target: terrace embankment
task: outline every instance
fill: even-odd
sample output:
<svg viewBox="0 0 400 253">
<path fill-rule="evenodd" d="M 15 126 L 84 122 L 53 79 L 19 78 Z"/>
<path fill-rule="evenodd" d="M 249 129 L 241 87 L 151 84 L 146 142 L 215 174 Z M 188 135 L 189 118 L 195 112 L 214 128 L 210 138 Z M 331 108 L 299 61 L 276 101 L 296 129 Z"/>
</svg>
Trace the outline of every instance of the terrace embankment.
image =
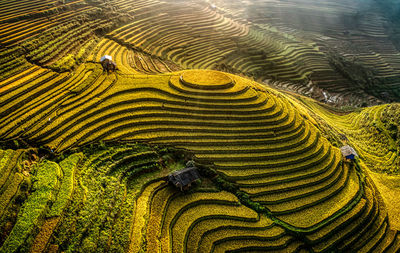
<svg viewBox="0 0 400 253">
<path fill-rule="evenodd" d="M 132 236 L 128 247 L 124 241 L 125 248 L 133 253 L 143 248 L 153 252 L 190 252 L 194 249 L 222 251 L 256 250 L 293 252 L 300 249 L 317 252 L 327 252 L 338 248 L 344 251 L 395 251 L 399 248 L 397 232 L 391 229 L 384 203 L 373 183 L 360 164 L 344 162 L 339 150 L 322 133 L 315 118 L 297 103 L 283 94 L 252 81 L 232 74 L 209 70 L 194 70 L 155 75 L 124 75 L 99 73 L 97 64 L 83 64 L 73 75 L 60 75 L 48 71 L 43 78 L 41 72 L 23 81 L 6 80 L 1 84 L 3 89 L 13 92 L 2 92 L 1 131 L 3 140 L 23 140 L 28 143 L 37 143 L 59 153 L 88 144 L 102 142 L 140 142 L 158 146 L 170 146 L 188 151 L 199 164 L 206 164 L 215 172 L 219 188 L 199 188 L 189 195 L 181 194 L 169 188 L 154 175 L 165 176 L 159 168 L 159 154 L 149 150 L 122 151 L 119 155 L 105 151 L 92 158 L 86 158 L 82 170 L 98 174 L 101 179 L 106 175 L 121 175 L 95 184 L 118 193 L 118 199 L 104 199 L 122 206 L 128 193 L 136 201 L 127 205 L 133 208 L 133 219 L 130 230 Z M 96 195 L 86 195 L 86 191 L 96 191 L 95 185 L 82 187 L 81 193 L 94 201 L 83 211 L 75 210 L 84 216 L 92 209 L 96 209 Z M 116 178 L 134 180 L 137 191 L 125 193 L 124 186 Z M 58 182 L 54 181 L 43 202 L 51 201 L 50 195 L 58 191 Z M 38 165 L 54 167 L 54 178 L 58 179 L 58 165 L 53 162 Z M 70 243 L 80 248 L 79 242 L 65 240 L 62 247 Z M 72 234 L 86 233 L 84 227 Z M 99 209 L 102 220 L 108 215 Z M 96 231 L 93 232 L 91 242 L 95 241 Z M 106 162 L 110 155 L 115 162 Z M 142 175 L 152 175 L 139 181 Z M 97 217 L 87 217 L 95 223 Z"/>
</svg>

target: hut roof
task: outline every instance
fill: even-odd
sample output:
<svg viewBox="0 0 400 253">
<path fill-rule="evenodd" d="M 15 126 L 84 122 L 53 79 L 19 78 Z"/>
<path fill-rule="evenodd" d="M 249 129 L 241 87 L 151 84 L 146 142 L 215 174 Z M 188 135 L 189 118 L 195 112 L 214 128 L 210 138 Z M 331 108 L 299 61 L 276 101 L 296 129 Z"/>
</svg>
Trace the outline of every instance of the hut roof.
<svg viewBox="0 0 400 253">
<path fill-rule="evenodd" d="M 178 183 L 183 187 L 188 185 L 194 181 L 200 178 L 199 172 L 198 172 L 196 167 L 188 167 L 181 170 L 173 172 L 174 173 L 169 174 L 168 179 L 169 181 L 175 185 L 179 184 Z"/>
<path fill-rule="evenodd" d="M 112 56 L 109 55 L 105 55 L 101 57 L 100 62 L 101 62 L 107 59 L 111 61 L 112 61 Z"/>
<path fill-rule="evenodd" d="M 358 155 L 354 149 L 350 146 L 348 145 L 346 145 L 340 148 L 342 155 L 346 157 L 346 156 L 353 155 L 358 156 Z"/>
</svg>

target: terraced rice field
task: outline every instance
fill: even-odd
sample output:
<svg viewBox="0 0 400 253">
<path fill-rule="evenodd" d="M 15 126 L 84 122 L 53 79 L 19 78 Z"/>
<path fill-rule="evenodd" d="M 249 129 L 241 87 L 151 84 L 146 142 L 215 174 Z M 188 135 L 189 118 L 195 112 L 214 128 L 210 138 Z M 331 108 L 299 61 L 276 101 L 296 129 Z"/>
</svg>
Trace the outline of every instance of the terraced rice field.
<svg viewBox="0 0 400 253">
<path fill-rule="evenodd" d="M 298 81 L 302 81 L 313 72 L 324 71 L 329 67 L 326 61 L 324 69 L 324 60 L 319 59 L 323 56 L 313 47 L 272 30 L 262 30 L 244 23 L 240 20 L 230 19 L 203 2 L 193 6 L 187 6 L 181 3 L 155 1 L 150 4 L 147 0 L 147 4 L 136 3 L 138 7 L 134 9 L 134 13 L 141 18 L 134 22 L 121 27 L 106 35 L 122 44 L 126 44 L 152 55 L 169 60 L 184 68 L 197 68 L 212 69 L 219 68 L 228 69 L 234 72 L 258 76 L 267 76 L 271 78 Z M 114 3 L 118 7 L 129 4 L 129 1 L 119 1 Z M 243 52 L 237 48 L 243 47 L 250 48 L 248 52 Z M 154 25 L 154 19 L 148 17 L 157 16 L 157 21 Z M 318 61 L 320 65 L 312 65 L 313 61 Z M 301 63 L 296 60 L 301 57 Z M 269 69 L 273 65 L 273 69 Z"/>
<path fill-rule="evenodd" d="M 215 3 L 220 10 L 238 19 L 245 18 L 263 31 L 273 28 L 299 40 L 304 39 L 312 43 L 319 53 L 327 55 L 331 65 L 323 67 L 322 56 L 310 66 L 314 69 L 325 68 L 320 71 L 313 71 L 310 78 L 315 86 L 323 89 L 326 95 L 320 94 L 314 90 L 314 97 L 321 96 L 321 101 L 337 103 L 354 101 L 360 99 L 360 88 L 370 81 L 364 80 L 364 84 L 355 85 L 356 79 L 363 79 L 367 76 L 376 80 L 375 84 L 370 84 L 369 88 L 362 88 L 369 96 L 364 97 L 364 100 L 374 100 L 371 95 L 390 102 L 389 96 L 392 100 L 399 101 L 394 98 L 398 92 L 397 88 L 399 80 L 394 77 L 399 75 L 399 52 L 387 31 L 388 18 L 385 14 L 389 11 L 381 8 L 375 1 L 351 1 L 343 0 L 334 2 L 327 0 L 315 2 L 306 0 L 282 1 L 234 1 L 216 0 Z M 306 87 L 289 85 L 289 89 L 306 94 L 310 94 Z M 353 74 L 359 71 L 364 68 L 364 77 Z M 333 65 L 339 73 L 333 73 L 330 69 Z M 332 57 L 332 53 L 339 55 L 342 58 Z"/>
<path fill-rule="evenodd" d="M 1 125 L 2 140 L 25 140 L 30 143 L 37 143 L 58 153 L 98 142 L 144 142 L 156 146 L 168 145 L 191 152 L 196 162 L 206 165 L 217 173 L 213 180 L 220 188 L 202 186 L 186 194 L 180 193 L 159 179 L 172 169 L 164 165 L 162 151 L 133 147 L 104 149 L 96 152 L 72 155 L 60 162 L 38 162 L 39 168 L 53 166 L 56 180 L 42 197 L 43 207 L 52 203 L 45 220 L 37 218 L 31 222 L 41 229 L 26 230 L 20 235 L 15 230 L 20 231 L 18 223 L 34 195 L 29 195 L 14 226 L 2 247 L 2 251 L 10 251 L 27 246 L 40 249 L 52 247 L 69 248 L 80 251 L 93 250 L 97 247 L 132 252 L 143 250 L 151 252 L 193 252 L 253 250 L 290 252 L 298 250 L 325 252 L 340 248 L 345 251 L 367 251 L 373 249 L 396 249 L 397 232 L 390 229 L 384 204 L 371 181 L 357 164 L 344 162 L 338 148 L 333 146 L 315 126 L 316 122 L 306 111 L 296 106 L 282 94 L 248 79 L 225 73 L 207 70 L 185 71 L 156 75 L 104 74 L 94 62 L 81 65 L 70 77 L 50 72 L 43 76 L 13 85 L 13 79 L 5 81 L 4 89 L 12 89 L 2 94 Z M 14 232 L 20 238 L 32 238 L 25 244 L 14 242 Z M 107 217 L 113 217 L 107 225 L 97 226 Z M 113 224 L 119 224 L 121 231 L 117 233 Z M 71 180 L 75 170 L 80 176 Z M 67 213 L 63 214 L 64 208 L 73 208 Z M 98 199 L 99 194 L 105 194 L 105 199 Z M 50 237 L 51 231 L 56 234 L 55 239 Z M 18 185 L 8 191 L 15 192 Z M 98 208 L 107 205 L 105 211 Z M 104 237 L 95 231 L 103 231 Z M 36 177 L 41 177 L 38 168 Z M 68 206 L 70 198 L 75 200 Z M 80 159 L 84 160 L 75 168 Z"/>
<path fill-rule="evenodd" d="M 235 73 L 242 73 L 264 80 L 290 81 L 287 88 L 310 95 L 326 102 L 349 104 L 376 103 L 380 100 L 397 100 L 399 76 L 399 52 L 392 43 L 386 30 L 384 13 L 371 1 L 364 2 L 343 0 L 334 5 L 329 1 L 320 1 L 314 9 L 309 7 L 314 5 L 309 1 L 251 1 L 213 1 L 212 4 L 200 1 L 190 6 L 181 1 L 126 1 L 112 1 L 116 9 L 134 14 L 138 17 L 135 21 L 110 32 L 107 36 L 121 44 L 125 44 L 154 56 L 169 60 L 184 68 L 218 69 Z"/>
<path fill-rule="evenodd" d="M 26 40 L 39 33 L 50 28 L 67 22 L 79 14 L 92 11 L 95 8 L 88 6 L 83 0 L 70 1 L 66 4 L 60 4 L 59 1 L 40 0 L 38 1 L 7 1 L 7 3 L 2 3 L 1 7 L 0 20 L 2 27 L 0 31 L 1 37 L 0 43 L 5 45 L 14 44 Z M 56 14 L 46 17 L 42 17 L 43 15 L 52 13 Z M 67 11 L 68 7 L 74 7 L 74 11 Z"/>
<path fill-rule="evenodd" d="M 90 53 L 89 61 L 97 61 L 102 52 L 114 54 L 120 62 L 121 73 L 136 72 L 150 74 L 162 73 L 184 69 L 213 69 L 246 75 L 267 83 L 274 80 L 279 87 L 311 96 L 321 101 L 339 104 L 349 104 L 364 105 L 395 101 L 399 101 L 400 55 L 398 49 L 392 43 L 384 11 L 373 1 L 353 1 L 341 0 L 334 4 L 329 1 L 320 1 L 314 9 L 312 1 L 303 0 L 281 1 L 233 1 L 218 0 L 212 2 L 200 0 L 189 4 L 184 1 L 149 1 L 113 0 L 105 2 L 76 0 L 56 1 L 44 1 L 3 3 L 0 15 L 0 44 L 5 47 L 0 52 L 0 57 L 13 63 L 2 67 L 0 73 L 14 74 L 30 68 L 32 62 L 60 72 L 68 71 L 87 59 Z M 86 44 L 78 51 L 77 45 Z M 26 58 L 14 57 L 28 54 Z M 5 50 L 19 45 L 11 51 Z"/>
<path fill-rule="evenodd" d="M 103 39 L 91 53 L 91 54 L 86 60 L 95 62 L 99 59 L 104 55 L 110 55 L 116 62 L 120 63 L 118 66 L 121 74 L 139 74 L 137 73 L 146 74 L 157 74 L 175 71 L 180 69 L 178 66 L 170 62 L 165 62 L 158 58 L 153 57 L 145 53 L 134 50 L 129 49 L 123 46 L 112 40 L 107 39 Z"/>
<path fill-rule="evenodd" d="M 301 96 L 281 92 L 264 84 L 292 89 L 329 100 L 330 93 L 340 92 L 337 99 L 347 104 L 376 103 L 385 97 L 382 91 L 391 91 L 389 100 L 398 95 L 398 53 L 387 37 L 381 13 L 368 10 L 375 25 L 368 23 L 363 16 L 348 33 L 338 34 L 343 28 L 341 22 L 330 22 L 342 14 L 345 21 L 353 17 L 358 8 L 357 1 L 317 2 L 313 16 L 321 24 L 305 29 L 306 21 L 294 25 L 282 16 L 289 15 L 294 19 L 309 14 L 310 1 L 275 1 L 271 8 L 271 1 L 237 1 L 228 6 L 224 0 L 191 2 L 166 0 L 56 1 L 0 1 L 0 252 L 287 252 L 400 252 L 400 234 L 393 224 L 393 219 L 400 211 L 385 202 L 387 196 L 379 192 L 368 172 L 397 175 L 399 166 L 399 104 L 374 106 L 347 113 Z M 164 181 L 170 172 L 184 168 L 187 160 L 194 160 L 202 178 L 190 190 L 183 192 Z M 356 78 L 344 69 L 360 68 L 376 85 L 371 90 L 354 87 Z M 114 72 L 104 72 L 98 60 L 104 55 L 111 55 L 119 68 Z M 355 161 L 344 160 L 339 148 L 346 143 L 352 145 L 360 155 Z M 333 47 L 343 42 L 362 44 L 359 52 L 350 47 L 332 52 Z M 329 14 L 325 21 L 318 13 Z"/>
<path fill-rule="evenodd" d="M 337 115 L 331 109 L 303 97 L 299 99 L 310 111 L 315 113 L 325 122 L 334 127 L 335 130 L 346 137 L 346 141 L 356 148 L 366 165 L 373 171 L 389 173 L 397 173 L 399 168 L 399 147 L 397 133 L 397 127 L 399 123 L 399 109 L 398 104 L 390 104 L 365 108 L 357 112 L 350 113 L 343 115 Z"/>
</svg>

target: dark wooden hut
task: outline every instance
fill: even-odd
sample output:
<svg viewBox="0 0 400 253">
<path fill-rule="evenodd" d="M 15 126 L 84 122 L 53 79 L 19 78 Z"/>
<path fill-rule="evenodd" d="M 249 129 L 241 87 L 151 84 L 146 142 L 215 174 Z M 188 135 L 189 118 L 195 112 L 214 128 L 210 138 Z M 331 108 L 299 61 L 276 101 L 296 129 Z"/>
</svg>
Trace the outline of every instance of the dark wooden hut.
<svg viewBox="0 0 400 253">
<path fill-rule="evenodd" d="M 191 187 L 192 183 L 200 179 L 200 175 L 196 167 L 186 167 L 184 169 L 170 173 L 167 178 L 168 182 L 178 188 L 182 191 L 189 189 Z"/>
<path fill-rule="evenodd" d="M 115 62 L 112 61 L 112 57 L 108 55 L 102 56 L 100 62 L 102 66 L 104 71 L 112 71 L 110 72 L 117 70 L 117 66 Z"/>
</svg>

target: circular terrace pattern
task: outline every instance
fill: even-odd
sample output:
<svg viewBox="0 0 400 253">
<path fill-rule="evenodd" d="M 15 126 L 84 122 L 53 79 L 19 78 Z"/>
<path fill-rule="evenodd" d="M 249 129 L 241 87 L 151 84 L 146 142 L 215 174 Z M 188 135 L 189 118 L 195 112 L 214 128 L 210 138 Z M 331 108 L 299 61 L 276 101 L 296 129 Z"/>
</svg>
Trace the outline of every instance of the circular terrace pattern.
<svg viewBox="0 0 400 253">
<path fill-rule="evenodd" d="M 134 221 L 127 229 L 137 236 L 130 239 L 129 252 L 139 252 L 144 241 L 149 252 L 236 252 L 257 249 L 264 252 L 296 252 L 307 247 L 314 252 L 329 252 L 336 249 L 343 252 L 399 252 L 400 236 L 395 232 L 391 232 L 384 206 L 368 178 L 363 182 L 354 167 L 342 162 L 342 155 L 288 99 L 271 89 L 255 85 L 251 80 L 215 71 L 197 70 L 181 72 L 177 75 L 132 76 L 128 75 L 104 75 L 96 64 L 82 64 L 72 76 L 38 69 L 29 70 L 29 76 L 10 78 L 0 84 L 0 98 L 0 138 L 11 140 L 21 136 L 30 142 L 45 145 L 59 152 L 78 146 L 99 141 L 115 140 L 150 143 L 154 145 L 168 145 L 190 151 L 199 163 L 209 164 L 228 181 L 235 185 L 239 193 L 266 210 L 280 224 L 242 204 L 236 195 L 225 191 L 203 190 L 181 195 L 159 180 L 145 183 L 135 198 Z M 152 171 L 159 158 L 155 152 L 132 154 L 130 150 L 119 150 L 123 155 L 109 167 L 110 172 L 121 170 L 135 180 L 139 174 Z M 10 174 L 18 160 L 17 151 L 10 150 L 1 155 L 0 171 Z M 105 151 L 97 159 L 93 172 L 115 157 Z M 14 247 L 11 242 L 23 237 L 15 234 L 8 237 L 6 247 Z M 11 191 L 16 193 L 22 178 L 7 177 L 16 185 Z M 10 194 L 1 204 L 11 202 L 14 195 Z M 77 95 L 73 96 L 65 90 L 74 90 Z M 5 177 L 0 179 L 3 183 L 9 180 Z M 294 232 L 301 236 L 293 237 Z"/>
<path fill-rule="evenodd" d="M 227 75 L 221 72 L 208 70 L 193 70 L 191 71 L 187 71 L 183 73 L 180 77 L 181 82 L 186 86 L 197 89 L 212 90 L 225 89 L 233 87 L 234 83 L 232 79 Z"/>
</svg>

